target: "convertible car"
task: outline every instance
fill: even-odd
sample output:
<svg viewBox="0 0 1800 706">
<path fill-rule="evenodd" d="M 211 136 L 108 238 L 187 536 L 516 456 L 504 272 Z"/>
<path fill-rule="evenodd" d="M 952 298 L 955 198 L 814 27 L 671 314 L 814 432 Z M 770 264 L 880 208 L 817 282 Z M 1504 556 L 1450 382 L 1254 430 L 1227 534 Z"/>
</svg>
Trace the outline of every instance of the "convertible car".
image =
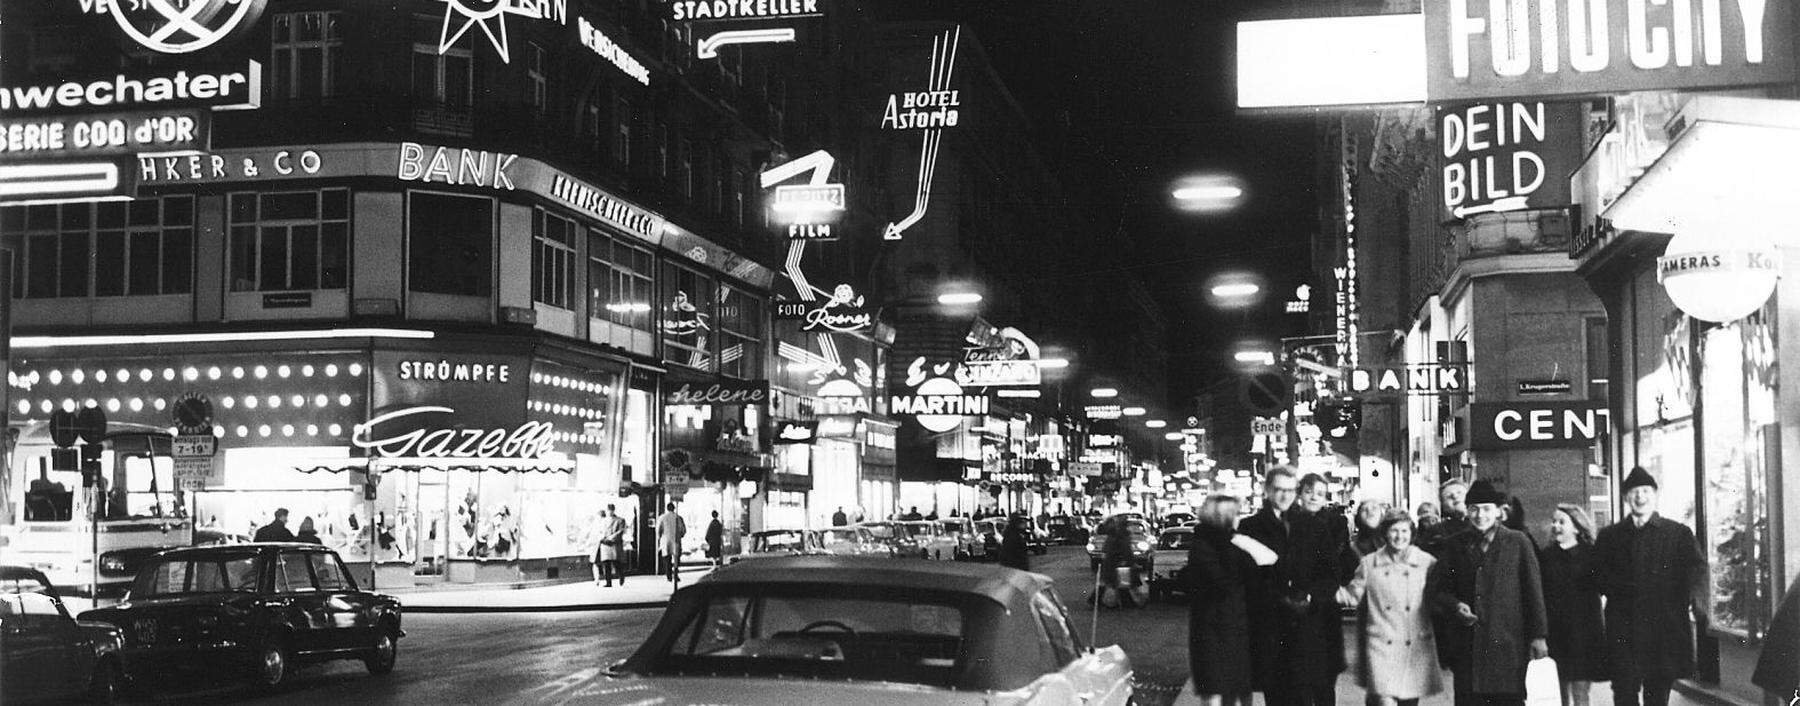
<svg viewBox="0 0 1800 706">
<path fill-rule="evenodd" d="M 797 556 L 773 558 L 727 566 L 676 592 L 662 619 L 635 654 L 569 691 L 567 703 L 612 704 L 673 703 L 1040 704 L 1127 704 L 1132 694 L 1132 667 L 1119 646 L 1094 648 L 1084 644 L 1047 577 L 997 566 L 950 562 L 900 562 L 864 557 Z"/>
</svg>

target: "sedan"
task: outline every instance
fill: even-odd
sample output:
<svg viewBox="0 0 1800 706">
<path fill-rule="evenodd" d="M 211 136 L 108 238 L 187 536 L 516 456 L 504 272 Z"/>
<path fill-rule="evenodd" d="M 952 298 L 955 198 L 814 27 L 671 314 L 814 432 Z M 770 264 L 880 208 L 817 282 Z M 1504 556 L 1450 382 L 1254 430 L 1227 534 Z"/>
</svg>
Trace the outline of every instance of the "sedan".
<svg viewBox="0 0 1800 706">
<path fill-rule="evenodd" d="M 279 687 L 301 664 L 337 659 L 360 659 L 372 675 L 385 675 L 394 669 L 401 630 L 401 604 L 390 596 L 360 590 L 336 553 L 319 545 L 300 543 L 254 543 L 175 549 L 157 556 L 142 569 L 121 605 L 84 612 L 81 618 L 114 625 L 124 632 L 123 664 L 129 675 L 138 676 L 192 668 L 214 670 L 222 665 L 238 667 L 260 687 Z"/>
<path fill-rule="evenodd" d="M 955 558 L 959 548 L 958 540 L 947 533 L 939 521 L 923 520 L 921 521 L 904 521 L 897 523 L 899 530 L 912 539 L 920 555 L 925 558 L 939 560 Z"/>
<path fill-rule="evenodd" d="M 896 555 L 896 550 L 891 544 L 877 540 L 867 527 L 835 527 L 819 531 L 820 551 L 825 554 L 841 556 L 868 556 L 891 557 Z"/>
<path fill-rule="evenodd" d="M 762 530 L 752 533 L 748 551 L 729 557 L 728 564 L 751 559 L 822 552 L 816 533 L 807 530 L 793 529 Z"/>
<path fill-rule="evenodd" d="M 8 704 L 81 698 L 91 703 L 111 703 L 121 687 L 124 674 L 119 654 L 123 639 L 120 630 L 112 625 L 78 620 L 72 617 L 53 586 L 42 572 L 21 566 L 0 566 L 0 701 Z"/>
<path fill-rule="evenodd" d="M 1194 530 L 1192 526 L 1169 527 L 1159 533 L 1154 547 L 1152 564 L 1154 571 L 1149 577 L 1150 590 L 1153 598 L 1167 600 L 1174 592 L 1187 593 L 1182 578 L 1188 562 L 1188 552 L 1194 541 Z"/>
<path fill-rule="evenodd" d="M 636 653 L 576 688 L 570 702 L 593 704 L 689 703 L 1038 704 L 1127 704 L 1132 696 L 1132 665 L 1120 646 L 1095 648 L 1084 645 L 1048 577 L 1001 567 L 949 562 L 896 562 L 856 557 L 805 556 L 777 558 L 725 567 L 674 593 L 667 611 Z"/>
<path fill-rule="evenodd" d="M 1123 522 L 1129 533 L 1129 539 L 1133 562 L 1142 576 L 1151 576 L 1154 565 L 1153 541 L 1149 524 L 1145 520 L 1123 516 L 1116 516 L 1107 522 Z M 1096 569 L 1102 564 L 1106 535 L 1097 528 L 1088 541 L 1086 549 L 1090 557 L 1091 569 Z"/>
</svg>

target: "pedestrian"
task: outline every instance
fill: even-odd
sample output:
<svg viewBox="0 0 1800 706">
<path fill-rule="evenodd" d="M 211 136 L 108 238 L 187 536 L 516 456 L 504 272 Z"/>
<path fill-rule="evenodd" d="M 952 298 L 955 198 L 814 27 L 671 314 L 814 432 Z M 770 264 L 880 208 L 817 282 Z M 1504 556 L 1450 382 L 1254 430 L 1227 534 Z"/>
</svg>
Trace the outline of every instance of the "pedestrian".
<svg viewBox="0 0 1800 706">
<path fill-rule="evenodd" d="M 1521 500 L 1515 495 L 1509 498 L 1508 505 L 1504 508 L 1503 525 L 1510 529 L 1526 534 L 1528 538 L 1532 538 L 1527 530 L 1525 509 Z"/>
<path fill-rule="evenodd" d="M 1319 518 L 1296 505 L 1300 481 L 1291 467 L 1277 466 L 1268 471 L 1264 481 L 1265 502 L 1260 511 L 1240 523 L 1238 531 L 1272 550 L 1280 559 L 1271 566 L 1259 567 L 1252 575 L 1247 592 L 1250 627 L 1253 686 L 1264 693 L 1267 706 L 1303 706 L 1335 703 L 1334 683 L 1343 665 L 1342 648 L 1334 655 L 1323 629 L 1327 615 L 1337 618 L 1335 596 L 1339 585 L 1328 547 L 1327 532 Z M 1331 624 L 1341 643 L 1341 622 Z"/>
<path fill-rule="evenodd" d="M 1297 503 L 1301 510 L 1316 517 L 1322 532 L 1320 550 L 1325 561 L 1317 567 L 1321 581 L 1329 580 L 1330 584 L 1323 593 L 1315 593 L 1310 616 L 1316 623 L 1312 629 L 1325 640 L 1329 661 L 1313 665 L 1313 704 L 1334 704 L 1337 675 L 1346 669 L 1344 634 L 1341 614 L 1334 599 L 1340 587 L 1347 584 L 1353 577 L 1361 555 L 1356 552 L 1351 542 L 1351 523 L 1341 506 L 1330 504 L 1329 480 L 1318 473 L 1308 473 L 1300 479 Z"/>
<path fill-rule="evenodd" d="M 1456 706 L 1518 706 L 1525 702 L 1528 661 L 1547 657 L 1547 620 L 1537 559 L 1530 540 L 1523 534 L 1500 525 L 1506 498 L 1490 481 L 1478 480 L 1466 492 L 1470 530 L 1450 537 L 1438 559 L 1445 565 L 1437 600 L 1451 608 L 1452 619 L 1438 638 L 1450 660 Z"/>
<path fill-rule="evenodd" d="M 604 580 L 604 587 L 611 587 L 615 574 L 621 587 L 624 583 L 624 576 L 621 570 L 621 554 L 624 536 L 627 530 L 626 523 L 618 514 L 614 505 L 608 504 L 601 517 L 599 539 L 597 544 L 594 563 L 595 583 L 600 584 Z"/>
<path fill-rule="evenodd" d="M 919 512 L 917 506 L 912 506 L 909 512 L 902 515 L 899 519 L 903 521 L 914 521 L 921 520 L 922 516 Z"/>
<path fill-rule="evenodd" d="M 1114 516 L 1102 523 L 1100 530 L 1102 534 L 1102 575 L 1106 590 L 1116 597 L 1118 606 L 1142 606 L 1135 593 L 1142 579 L 1137 572 L 1132 543 L 1132 533 L 1124 517 Z M 1103 593 L 1100 601 L 1105 604 Z"/>
<path fill-rule="evenodd" d="M 1449 539 L 1456 535 L 1469 530 L 1471 526 L 1467 517 L 1465 500 L 1469 487 L 1463 480 L 1452 479 L 1441 485 L 1439 493 L 1439 519 L 1425 532 L 1421 533 L 1416 543 L 1423 549 L 1436 555 L 1441 561 L 1444 557 L 1443 551 Z"/>
<path fill-rule="evenodd" d="M 1352 545 L 1359 557 L 1365 557 L 1381 548 L 1384 543 L 1384 532 L 1379 528 L 1388 513 L 1386 505 L 1378 501 L 1366 500 L 1357 507 L 1356 522 Z"/>
<path fill-rule="evenodd" d="M 314 521 L 311 515 L 303 518 L 299 526 L 299 530 L 295 537 L 294 541 L 318 544 L 323 543 L 316 529 Z"/>
<path fill-rule="evenodd" d="M 831 517 L 832 526 L 837 527 L 845 526 L 849 524 L 848 516 L 845 512 L 843 507 L 840 505 Z"/>
<path fill-rule="evenodd" d="M 1775 703 L 1793 706 L 1800 703 L 1800 576 L 1788 587 L 1781 605 L 1775 613 L 1764 636 L 1762 648 L 1751 682 L 1764 689 Z"/>
<path fill-rule="evenodd" d="M 1550 525 L 1551 542 L 1538 552 L 1548 624 L 1548 653 L 1556 665 L 1563 706 L 1588 706 L 1591 683 L 1609 680 L 1606 668 L 1606 638 L 1600 595 L 1590 580 L 1594 536 L 1593 523 L 1585 509 L 1573 504 L 1559 504 L 1553 513 Z"/>
<path fill-rule="evenodd" d="M 253 541 L 260 542 L 291 542 L 296 540 L 295 535 L 287 528 L 286 522 L 290 512 L 285 508 L 277 508 L 274 513 L 274 519 L 269 523 L 257 529 L 253 537 Z"/>
<path fill-rule="evenodd" d="M 1206 497 L 1196 512 L 1196 522 L 1184 577 L 1190 598 L 1189 653 L 1190 673 L 1196 693 L 1206 706 L 1251 706 L 1253 689 L 1249 620 L 1246 594 L 1248 578 L 1255 566 L 1248 553 L 1233 544 L 1240 504 L 1235 496 L 1216 494 Z"/>
<path fill-rule="evenodd" d="M 1424 501 L 1417 506 L 1415 514 L 1415 523 L 1420 531 L 1435 526 L 1440 520 L 1437 503 L 1429 501 Z"/>
<path fill-rule="evenodd" d="M 720 520 L 718 511 L 712 511 L 711 519 L 705 534 L 704 539 L 706 546 L 705 554 L 714 566 L 719 566 L 722 560 L 723 542 L 723 526 Z"/>
<path fill-rule="evenodd" d="M 1621 486 L 1628 516 L 1601 531 L 1595 542 L 1591 579 L 1606 599 L 1605 619 L 1610 645 L 1610 664 L 1615 705 L 1638 706 L 1641 697 L 1643 706 L 1666 706 L 1674 680 L 1692 675 L 1695 669 L 1695 629 L 1690 612 L 1704 621 L 1708 575 L 1694 534 L 1688 527 L 1660 516 L 1656 511 L 1658 485 L 1642 467 L 1633 468 Z"/>
<path fill-rule="evenodd" d="M 679 583 L 679 565 L 682 553 L 682 543 L 686 533 L 685 520 L 677 513 L 675 502 L 668 502 L 664 513 L 658 517 L 655 526 L 659 554 L 666 557 L 665 580 Z"/>
<path fill-rule="evenodd" d="M 1028 521 L 1022 514 L 1014 514 L 1009 519 L 1002 533 L 998 561 L 999 565 L 1026 571 L 1030 570 L 1026 525 Z"/>
<path fill-rule="evenodd" d="M 1442 692 L 1442 682 L 1430 612 L 1441 574 L 1436 558 L 1413 544 L 1415 522 L 1402 508 L 1384 514 L 1376 525 L 1384 540 L 1380 548 L 1362 557 L 1353 579 L 1340 595 L 1345 605 L 1358 608 L 1358 629 L 1356 683 L 1367 691 L 1369 703 L 1395 702 L 1399 706 L 1415 706 L 1420 698 Z"/>
</svg>

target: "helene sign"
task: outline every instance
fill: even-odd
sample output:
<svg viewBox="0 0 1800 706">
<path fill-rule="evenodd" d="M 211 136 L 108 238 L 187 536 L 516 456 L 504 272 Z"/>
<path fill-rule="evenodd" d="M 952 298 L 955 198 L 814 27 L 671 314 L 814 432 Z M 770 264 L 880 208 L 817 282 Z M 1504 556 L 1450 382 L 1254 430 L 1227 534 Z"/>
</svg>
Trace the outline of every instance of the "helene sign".
<svg viewBox="0 0 1800 706">
<path fill-rule="evenodd" d="M 1480 213 L 1563 206 L 1570 203 L 1569 180 L 1562 177 L 1575 169 L 1574 157 L 1582 134 L 1581 105 L 1575 103 L 1499 102 L 1446 108 L 1440 111 L 1443 202 L 1447 217 L 1459 219 Z"/>
<path fill-rule="evenodd" d="M 1506 450 L 1540 448 L 1584 448 L 1594 444 L 1601 434 L 1607 433 L 1610 419 L 1608 410 L 1597 402 L 1506 402 L 1502 403 L 1475 403 L 1470 406 L 1470 450 Z"/>
<path fill-rule="evenodd" d="M 1791 82 L 1795 69 L 1792 2 L 1783 0 L 1461 0 L 1434 0 L 1423 3 L 1430 101 L 1480 100 L 1501 97 L 1623 93 L 1633 91 L 1755 85 Z"/>
<path fill-rule="evenodd" d="M 684 383 L 671 390 L 666 399 L 667 404 L 674 405 L 718 406 L 731 405 L 766 405 L 769 400 L 770 387 L 767 380 L 751 380 L 722 379 L 703 384 Z"/>
</svg>

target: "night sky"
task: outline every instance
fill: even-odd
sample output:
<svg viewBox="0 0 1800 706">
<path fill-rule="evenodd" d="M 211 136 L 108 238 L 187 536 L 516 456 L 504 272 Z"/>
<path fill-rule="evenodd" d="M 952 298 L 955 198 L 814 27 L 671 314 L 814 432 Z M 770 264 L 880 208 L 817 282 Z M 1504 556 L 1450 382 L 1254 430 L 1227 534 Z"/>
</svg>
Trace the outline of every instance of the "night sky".
<svg viewBox="0 0 1800 706">
<path fill-rule="evenodd" d="M 1198 388 L 1231 373 L 1231 353 L 1239 341 L 1252 336 L 1266 340 L 1304 333 L 1304 316 L 1282 314 L 1283 302 L 1309 275 L 1309 237 L 1319 229 L 1314 182 L 1316 140 L 1312 115 L 1239 114 L 1235 109 L 1233 40 L 1235 21 L 1246 12 L 1215 0 L 961 0 L 928 4 L 930 15 L 964 22 L 973 29 L 1033 121 L 1053 132 L 1066 128 L 1068 183 L 1082 185 L 1074 197 L 1090 202 L 1104 225 L 1094 236 L 1111 238 L 1121 219 L 1143 247 L 1127 256 L 1163 302 L 1171 323 L 1169 404 L 1184 410 Z M 1247 201 L 1229 214 L 1200 215 L 1177 213 L 1167 194 L 1177 177 L 1208 171 L 1233 173 L 1246 181 Z M 1214 273 L 1251 270 L 1267 280 L 1262 304 L 1242 311 L 1220 311 L 1207 302 L 1205 281 Z"/>
</svg>

